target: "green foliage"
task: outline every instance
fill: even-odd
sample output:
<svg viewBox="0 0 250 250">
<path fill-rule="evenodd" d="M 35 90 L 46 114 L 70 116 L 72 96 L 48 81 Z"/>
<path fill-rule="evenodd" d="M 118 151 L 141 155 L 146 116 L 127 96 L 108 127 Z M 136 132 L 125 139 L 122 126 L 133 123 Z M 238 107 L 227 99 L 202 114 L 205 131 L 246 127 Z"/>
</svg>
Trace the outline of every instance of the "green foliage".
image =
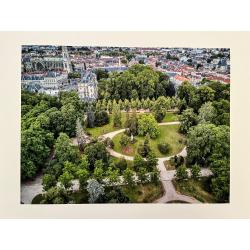
<svg viewBox="0 0 250 250">
<path fill-rule="evenodd" d="M 117 167 L 120 171 L 121 172 L 122 172 L 126 169 L 128 165 L 126 160 L 123 158 L 121 159 L 120 159 L 115 163 L 116 169 Z"/>
<path fill-rule="evenodd" d="M 42 181 L 43 189 L 46 191 L 52 187 L 56 185 L 56 180 L 55 176 L 54 176 L 50 174 L 44 174 L 43 177 Z"/>
<path fill-rule="evenodd" d="M 199 179 L 200 178 L 201 170 L 200 166 L 196 164 L 192 166 L 191 171 L 191 177 L 194 179 Z"/>
<path fill-rule="evenodd" d="M 107 147 L 112 148 L 114 148 L 114 143 L 112 139 L 108 137 L 104 140 L 104 143 Z"/>
<path fill-rule="evenodd" d="M 48 190 L 47 191 L 43 196 L 43 200 L 40 202 L 43 204 L 64 204 L 68 203 L 68 195 L 65 189 L 60 187 L 55 186 L 53 187 L 52 187 Z"/>
<path fill-rule="evenodd" d="M 109 123 L 109 117 L 107 112 L 102 110 L 103 111 L 96 111 L 95 114 L 95 123 L 94 121 L 95 126 L 102 126 Z"/>
<path fill-rule="evenodd" d="M 104 189 L 103 187 L 97 180 L 93 179 L 89 179 L 88 181 L 87 188 L 86 188 L 89 194 L 89 203 L 97 203 L 101 198 L 104 194 Z"/>
<path fill-rule="evenodd" d="M 162 154 L 166 154 L 169 153 L 171 148 L 169 143 L 165 142 L 162 142 L 157 145 L 159 150 Z"/>
<path fill-rule="evenodd" d="M 216 111 L 211 102 L 207 102 L 203 104 L 199 110 L 199 114 L 197 119 L 198 121 L 198 123 L 213 123 L 216 118 Z"/>
<path fill-rule="evenodd" d="M 112 112 L 113 114 L 113 126 L 116 127 L 121 127 L 122 124 L 121 119 L 121 113 L 119 105 L 115 103 L 115 106 L 114 104 Z"/>
<path fill-rule="evenodd" d="M 166 115 L 166 111 L 171 108 L 171 103 L 170 98 L 167 98 L 163 96 L 160 96 L 155 102 L 152 109 L 153 109 L 154 115 L 157 122 L 161 122 L 165 116 Z"/>
<path fill-rule="evenodd" d="M 128 167 L 127 168 L 124 172 L 123 174 L 124 182 L 130 186 L 133 187 L 135 184 L 135 174 L 133 170 Z"/>
<path fill-rule="evenodd" d="M 111 165 L 109 168 L 108 166 L 107 174 L 108 184 L 112 186 L 113 185 L 114 185 L 118 182 L 119 178 L 119 170 L 114 168 Z"/>
<path fill-rule="evenodd" d="M 179 167 L 178 166 L 175 176 L 177 180 L 184 180 L 188 179 L 188 173 L 187 169 L 185 165 L 183 165 Z"/>
<path fill-rule="evenodd" d="M 62 175 L 58 178 L 58 180 L 62 185 L 65 189 L 67 189 L 71 188 L 73 184 L 72 181 L 74 178 L 74 176 L 70 173 L 68 171 L 64 171 Z"/>
<path fill-rule="evenodd" d="M 79 157 L 77 152 L 73 145 L 72 144 L 70 138 L 64 133 L 60 133 L 60 134 L 56 141 L 55 146 L 55 156 L 59 163 L 60 163 L 63 165 L 65 161 L 75 162 L 77 161 Z"/>
<path fill-rule="evenodd" d="M 140 99 L 153 98 L 153 97 L 157 98 L 162 95 L 166 95 L 173 96 L 175 92 L 173 85 L 169 81 L 169 77 L 162 73 L 154 70 L 149 66 L 141 65 L 137 64 L 132 66 L 127 70 L 121 73 L 115 72 L 109 74 L 108 78 L 99 80 L 98 92 L 101 99 L 105 98 L 108 99 L 124 100 L 126 99 L 130 100 L 139 98 Z"/>
<path fill-rule="evenodd" d="M 146 158 L 147 162 L 147 168 L 148 172 L 153 172 L 158 169 L 155 167 L 157 166 L 158 160 L 156 157 L 155 153 L 151 151 L 150 151 L 147 156 Z"/>
<path fill-rule="evenodd" d="M 108 164 L 109 156 L 107 151 L 106 148 L 105 144 L 101 142 L 95 142 L 97 143 L 92 143 L 87 145 L 84 150 L 84 153 L 87 157 L 87 159 L 89 163 L 89 167 L 91 171 L 94 169 L 95 162 L 98 160 L 102 160 L 103 164 L 106 165 Z"/>
<path fill-rule="evenodd" d="M 149 134 L 151 138 L 156 138 L 159 134 L 160 133 L 157 122 L 156 121 L 152 114 L 144 114 L 140 116 L 138 120 L 138 134 L 142 136 L 147 134 L 147 133 Z"/>
<path fill-rule="evenodd" d="M 193 109 L 189 108 L 185 110 L 184 110 L 180 118 L 181 125 L 180 126 L 180 132 L 184 134 L 186 134 L 193 125 L 194 127 L 197 123 L 197 117 L 195 113 L 194 114 Z"/>
<path fill-rule="evenodd" d="M 151 150 L 149 144 L 149 138 L 150 140 L 149 134 L 147 134 L 143 144 L 140 144 L 138 147 L 138 152 L 141 156 L 146 157 L 149 153 Z"/>
<path fill-rule="evenodd" d="M 127 128 L 126 131 L 127 135 L 131 135 L 132 134 L 133 136 L 137 135 L 138 125 L 138 120 L 137 115 L 134 109 L 131 116 L 130 117 L 128 113 L 126 114 L 126 118 L 125 127 Z"/>
<path fill-rule="evenodd" d="M 34 178 L 38 170 L 42 167 L 50 152 L 50 147 L 52 146 L 53 140 L 53 134 L 46 131 L 40 128 L 34 128 L 30 127 L 29 129 L 23 130 L 22 129 L 21 136 L 21 176 L 23 180 L 27 179 L 31 179 Z"/>
<path fill-rule="evenodd" d="M 141 169 L 139 168 L 145 168 L 146 166 L 146 161 L 142 158 L 143 157 L 139 155 L 135 155 L 133 163 L 133 167 L 136 172 L 137 172 Z"/>
<path fill-rule="evenodd" d="M 195 127 L 191 129 L 188 135 L 187 150 L 187 160 L 189 164 L 197 163 L 202 166 L 210 166 L 213 173 L 212 182 L 211 188 L 213 193 L 219 201 L 229 201 L 230 170 L 230 132 L 229 127 L 224 125 L 216 126 L 212 124 L 200 124 Z"/>
<path fill-rule="evenodd" d="M 95 162 L 93 175 L 94 179 L 96 179 L 98 182 L 102 182 L 103 181 L 104 173 L 104 164 L 103 164 L 102 160 L 98 160 Z"/>
<path fill-rule="evenodd" d="M 126 145 L 127 147 L 130 141 L 129 137 L 127 135 L 123 134 L 119 142 L 120 143 L 122 148 L 126 147 Z"/>
</svg>

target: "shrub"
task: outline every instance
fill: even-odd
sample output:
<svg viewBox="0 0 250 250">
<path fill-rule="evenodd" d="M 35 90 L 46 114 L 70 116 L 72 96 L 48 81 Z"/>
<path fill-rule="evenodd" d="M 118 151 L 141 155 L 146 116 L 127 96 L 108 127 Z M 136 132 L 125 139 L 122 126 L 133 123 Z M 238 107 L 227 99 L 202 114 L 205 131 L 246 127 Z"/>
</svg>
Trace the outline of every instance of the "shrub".
<svg viewBox="0 0 250 250">
<path fill-rule="evenodd" d="M 114 147 L 114 143 L 112 139 L 108 137 L 104 140 L 104 144 L 108 147 L 113 149 Z"/>
<path fill-rule="evenodd" d="M 119 142 L 120 143 L 122 148 L 126 147 L 129 143 L 130 141 L 130 139 L 127 135 L 123 134 Z"/>
<path fill-rule="evenodd" d="M 172 165 L 176 167 L 174 168 L 178 168 L 178 167 L 184 164 L 184 157 L 182 156 L 176 156 L 176 155 L 170 159 L 171 166 Z"/>
<path fill-rule="evenodd" d="M 166 154 L 170 152 L 171 147 L 170 147 L 169 143 L 165 142 L 162 142 L 157 145 L 159 150 L 162 154 Z"/>
<path fill-rule="evenodd" d="M 124 172 L 122 171 L 126 170 L 127 166 L 127 161 L 123 158 L 121 159 L 117 162 L 115 164 L 116 167 L 120 169 L 121 172 Z"/>
</svg>

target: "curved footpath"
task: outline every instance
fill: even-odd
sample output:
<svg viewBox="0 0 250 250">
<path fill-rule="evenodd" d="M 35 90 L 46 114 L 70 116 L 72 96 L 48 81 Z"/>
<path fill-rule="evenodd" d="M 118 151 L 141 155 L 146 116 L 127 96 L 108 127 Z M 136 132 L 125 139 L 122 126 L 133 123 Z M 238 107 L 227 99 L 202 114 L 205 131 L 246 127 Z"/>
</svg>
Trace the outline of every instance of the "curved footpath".
<svg viewBox="0 0 250 250">
<path fill-rule="evenodd" d="M 158 158 L 157 157 L 158 161 L 157 167 L 160 172 L 160 179 L 162 183 L 164 190 L 165 191 L 163 196 L 159 199 L 154 202 L 159 203 L 166 203 L 170 201 L 182 201 L 190 203 L 200 203 L 199 201 L 192 197 L 180 194 L 176 191 L 172 182 L 172 178 L 173 179 L 176 172 L 176 170 L 168 170 L 165 168 L 164 161 L 168 160 L 174 156 L 176 155 L 171 156 Z M 108 152 L 113 156 L 117 158 L 123 158 L 127 160 L 133 161 L 134 157 L 125 155 L 122 154 L 117 152 L 110 148 L 107 148 Z M 111 139 L 116 136 L 116 135 L 125 131 L 125 129 L 119 129 L 121 130 L 114 131 L 100 136 L 100 138 L 109 138 Z M 202 169 L 201 172 L 201 176 L 208 176 L 212 174 L 212 172 L 208 169 Z M 159 123 L 159 126 L 176 125 L 181 123 L 179 122 L 166 122 L 162 123 Z M 186 157 L 187 153 L 186 150 L 186 146 L 181 152 L 177 154 L 177 156 L 181 156 Z M 190 172 L 189 170 L 189 174 L 190 176 Z"/>
<path fill-rule="evenodd" d="M 172 180 L 176 172 L 175 170 L 166 170 L 164 163 L 164 161 L 168 160 L 175 155 L 171 156 L 158 158 L 158 162 L 157 167 L 160 172 L 160 179 L 164 189 L 164 195 L 159 199 L 154 202 L 157 203 L 166 203 L 170 201 L 182 201 L 190 203 L 200 203 L 199 201 L 192 197 L 180 194 L 175 190 Z M 42 175 L 40 175 L 33 181 L 29 181 L 21 184 L 21 201 L 25 204 L 31 204 L 33 198 L 37 195 L 43 192 L 42 181 Z M 123 158 L 132 161 L 135 157 L 124 155 L 113 150 L 114 149 L 107 148 L 108 152 L 113 156 L 117 158 Z M 116 135 L 125 131 L 125 129 L 119 129 L 121 130 L 114 131 L 100 136 L 99 138 L 109 138 L 111 139 L 116 136 Z M 213 173 L 208 169 L 201 169 L 201 176 L 208 176 Z M 165 122 L 163 123 L 159 123 L 159 126 L 176 125 L 181 123 L 179 122 Z M 186 146 L 181 152 L 176 155 L 186 157 Z M 72 143 L 77 145 L 77 141 L 73 139 Z M 189 173 L 190 175 L 190 170 Z M 73 185 L 76 186 L 78 185 Z M 73 187 L 76 188 L 78 187 Z"/>
</svg>

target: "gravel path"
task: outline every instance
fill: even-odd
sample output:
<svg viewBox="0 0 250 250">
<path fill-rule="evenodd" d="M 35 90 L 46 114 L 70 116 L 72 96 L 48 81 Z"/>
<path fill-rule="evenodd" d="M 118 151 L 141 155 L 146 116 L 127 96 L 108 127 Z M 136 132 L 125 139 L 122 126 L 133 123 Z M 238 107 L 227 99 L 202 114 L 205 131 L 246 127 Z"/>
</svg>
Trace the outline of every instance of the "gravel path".
<svg viewBox="0 0 250 250">
<path fill-rule="evenodd" d="M 164 189 L 164 195 L 159 199 L 154 202 L 157 203 L 166 203 L 170 201 L 177 200 L 186 202 L 191 203 L 200 203 L 199 201 L 192 197 L 180 194 L 176 191 L 172 182 L 176 171 L 174 170 L 166 170 L 164 165 L 164 161 L 169 160 L 172 156 L 158 158 L 158 162 L 157 167 L 160 172 L 160 179 Z M 31 204 L 33 198 L 37 195 L 43 192 L 42 181 L 42 175 L 38 175 L 34 181 L 29 181 L 21 184 L 21 202 L 25 204 Z M 119 158 L 123 158 L 132 161 L 135 157 L 124 155 L 113 150 L 114 149 L 107 148 L 108 152 L 113 156 Z M 119 130 L 115 131 L 99 136 L 103 139 L 108 138 L 108 137 L 112 139 L 116 135 L 125 131 L 125 129 L 121 129 Z M 208 169 L 201 169 L 201 176 L 208 176 L 213 173 Z M 181 123 L 179 122 L 166 122 L 162 123 L 159 123 L 159 126 L 176 125 Z M 181 152 L 176 155 L 186 157 L 187 154 L 185 146 Z M 79 185 L 75 179 L 73 189 L 77 189 L 78 185 Z M 73 144 L 78 145 L 75 137 L 72 141 Z M 190 175 L 190 170 L 189 173 Z"/>
<path fill-rule="evenodd" d="M 177 200 L 186 202 L 191 203 L 200 203 L 199 201 L 192 197 L 180 194 L 176 191 L 172 182 L 172 178 L 173 179 L 176 172 L 176 170 L 166 170 L 164 163 L 164 161 L 168 160 L 174 156 L 175 155 L 171 156 L 158 158 L 158 162 L 157 167 L 160 172 L 160 179 L 162 183 L 164 190 L 165 191 L 163 196 L 159 199 L 154 202 L 159 203 L 166 203 L 170 201 Z M 133 161 L 134 157 L 125 155 L 122 154 L 117 152 L 110 148 L 107 148 L 108 152 L 113 156 L 119 158 L 123 158 L 127 160 Z M 109 138 L 111 139 L 116 136 L 116 135 L 125 131 L 125 129 L 119 129 L 121 130 L 111 132 L 103 135 L 100 137 L 105 138 Z M 208 169 L 202 169 L 201 172 L 201 176 L 208 176 L 212 174 L 212 172 Z M 166 122 L 162 123 L 159 123 L 159 126 L 176 125 L 181 123 L 179 122 Z M 176 155 L 185 157 L 187 156 L 186 147 L 181 151 L 181 152 Z M 190 174 L 190 170 L 188 170 L 189 172 L 189 176 Z"/>
</svg>

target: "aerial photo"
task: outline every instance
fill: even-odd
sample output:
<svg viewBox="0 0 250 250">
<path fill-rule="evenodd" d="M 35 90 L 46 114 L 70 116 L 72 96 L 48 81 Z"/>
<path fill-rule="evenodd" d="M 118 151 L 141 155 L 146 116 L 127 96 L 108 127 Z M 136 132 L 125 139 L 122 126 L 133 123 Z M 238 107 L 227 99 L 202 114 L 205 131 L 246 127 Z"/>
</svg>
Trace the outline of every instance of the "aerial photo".
<svg viewBox="0 0 250 250">
<path fill-rule="evenodd" d="M 226 48 L 115 47 L 81 46 L 23 45 L 21 57 L 21 157 L 20 168 L 21 184 L 20 204 L 41 204 L 146 203 L 193 203 L 230 203 L 230 49 Z"/>
</svg>

